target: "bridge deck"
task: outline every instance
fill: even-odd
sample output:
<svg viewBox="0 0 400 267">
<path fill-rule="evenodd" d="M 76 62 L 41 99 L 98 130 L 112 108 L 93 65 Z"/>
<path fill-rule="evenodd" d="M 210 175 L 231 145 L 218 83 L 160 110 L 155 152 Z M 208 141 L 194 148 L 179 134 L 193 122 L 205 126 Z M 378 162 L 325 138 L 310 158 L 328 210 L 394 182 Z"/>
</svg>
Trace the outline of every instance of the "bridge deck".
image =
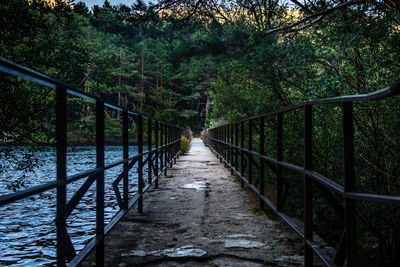
<svg viewBox="0 0 400 267">
<path fill-rule="evenodd" d="M 302 247 L 302 241 L 281 222 L 272 216 L 257 210 L 258 202 L 256 198 L 246 190 L 241 189 L 239 180 L 233 176 L 203 144 L 198 138 L 192 141 L 192 147 L 189 153 L 180 157 L 175 165 L 168 172 L 168 176 L 161 179 L 159 185 L 159 189 L 152 188 L 144 197 L 144 213 L 140 215 L 134 207 L 117 225 L 106 238 L 105 259 L 107 266 L 259 266 L 269 265 L 290 266 L 303 264 Z M 88 266 L 94 265 L 94 255 L 90 255 L 83 265 Z"/>
</svg>

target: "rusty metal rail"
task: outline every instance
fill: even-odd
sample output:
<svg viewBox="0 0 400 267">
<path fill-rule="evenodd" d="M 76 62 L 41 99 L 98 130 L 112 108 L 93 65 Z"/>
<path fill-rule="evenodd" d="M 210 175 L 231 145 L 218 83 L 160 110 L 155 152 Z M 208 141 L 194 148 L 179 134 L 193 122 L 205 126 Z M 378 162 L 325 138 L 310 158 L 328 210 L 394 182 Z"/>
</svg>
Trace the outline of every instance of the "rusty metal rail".
<svg viewBox="0 0 400 267">
<path fill-rule="evenodd" d="M 143 212 L 143 194 L 154 184 L 158 188 L 158 180 L 162 173 L 167 173 L 167 168 L 173 164 L 180 152 L 180 139 L 183 129 L 174 126 L 125 109 L 106 102 L 98 98 L 74 88 L 62 82 L 4 59 L 0 57 L 0 71 L 14 76 L 19 77 L 56 90 L 56 138 L 57 160 L 57 176 L 55 181 L 5 195 L 0 195 L 0 205 L 6 205 L 23 198 L 56 188 L 57 192 L 57 212 L 56 217 L 57 239 L 57 266 L 77 266 L 92 250 L 96 248 L 96 266 L 104 266 L 104 237 L 118 222 L 137 201 L 138 211 Z M 96 104 L 96 168 L 90 169 L 75 175 L 67 176 L 67 94 L 92 101 Z M 96 236 L 77 254 L 67 231 L 67 219 L 79 202 L 96 180 Z M 105 107 L 122 112 L 122 126 L 123 160 L 105 166 L 104 152 L 105 148 L 105 138 L 104 134 L 105 124 Z M 124 171 L 113 181 L 113 187 L 120 210 L 108 224 L 104 224 L 104 196 L 105 192 L 104 181 L 105 170 L 122 165 Z M 128 128 L 128 118 L 136 119 L 138 130 L 138 154 L 129 157 Z M 128 189 L 129 170 L 137 163 L 138 185 L 138 191 L 133 197 L 129 199 Z M 75 193 L 67 203 L 67 185 L 81 179 L 86 179 L 79 189 Z M 144 131 L 143 126 L 143 120 L 147 120 L 147 142 L 148 152 L 143 152 L 144 143 L 143 138 Z M 148 181 L 146 185 L 143 176 L 147 166 Z M 123 182 L 122 196 L 118 186 L 121 181 Z"/>
<path fill-rule="evenodd" d="M 241 121 L 210 129 L 203 140 L 228 168 L 242 180 L 242 186 L 246 184 L 259 196 L 261 208 L 266 204 L 282 219 L 304 240 L 305 256 L 305 266 L 312 266 L 314 253 L 328 266 L 342 266 L 346 262 L 347 266 L 358 266 L 356 232 L 356 200 L 369 201 L 400 205 L 400 197 L 356 192 L 354 172 L 354 142 L 353 119 L 353 101 L 374 101 L 400 94 L 400 80 L 398 80 L 390 87 L 382 89 L 369 94 L 337 97 L 312 101 L 277 111 L 245 119 Z M 342 105 L 342 115 L 344 174 L 344 186 L 341 185 L 318 173 L 313 170 L 312 150 L 313 142 L 313 105 L 331 104 Z M 313 239 L 313 200 L 312 195 L 313 187 L 317 187 L 327 198 L 331 192 L 339 194 L 344 200 L 344 236 L 334 259 L 330 258 Z M 304 116 L 304 165 L 300 166 L 283 161 L 283 126 L 284 114 L 303 108 Z M 288 215 L 283 212 L 284 201 L 287 193 L 283 190 L 284 178 L 282 173 L 283 167 L 304 175 L 303 207 L 304 211 L 304 225 L 303 229 L 292 220 Z M 276 159 L 265 155 L 265 118 L 276 118 Z M 277 195 L 276 204 L 264 195 L 265 173 L 264 164 L 271 166 L 276 176 L 276 189 Z M 258 169 L 258 180 L 254 182 L 253 165 Z M 253 143 L 254 139 L 259 140 L 258 152 L 254 150 Z M 255 123 L 259 129 L 255 139 L 253 133 Z M 260 163 L 257 167 L 254 159 L 258 158 Z M 245 121 L 248 125 L 246 136 Z M 244 146 L 247 140 L 247 147 Z"/>
</svg>

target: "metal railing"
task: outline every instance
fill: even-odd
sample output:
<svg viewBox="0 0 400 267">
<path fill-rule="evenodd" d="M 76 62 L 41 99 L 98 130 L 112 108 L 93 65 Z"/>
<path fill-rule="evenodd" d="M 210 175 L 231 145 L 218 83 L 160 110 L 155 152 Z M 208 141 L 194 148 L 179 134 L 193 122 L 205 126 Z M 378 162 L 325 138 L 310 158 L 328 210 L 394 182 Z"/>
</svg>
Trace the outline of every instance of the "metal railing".
<svg viewBox="0 0 400 267">
<path fill-rule="evenodd" d="M 156 120 L 130 111 L 78 90 L 64 83 L 4 59 L 0 58 L 0 71 L 8 74 L 26 79 L 38 84 L 55 89 L 56 113 L 56 132 L 57 176 L 55 181 L 43 184 L 9 194 L 0 196 L 0 206 L 15 202 L 20 199 L 53 189 L 57 190 L 56 226 L 57 230 L 57 266 L 77 266 L 95 247 L 96 251 L 96 266 L 104 266 L 104 237 L 118 222 L 137 201 L 138 203 L 138 211 L 143 212 L 143 194 L 154 184 L 158 188 L 158 180 L 162 173 L 167 174 L 167 168 L 175 162 L 180 152 L 180 139 L 183 129 Z M 92 101 L 96 103 L 96 167 L 74 175 L 67 176 L 67 94 Z M 96 236 L 77 254 L 67 231 L 67 220 L 82 198 L 96 180 Z M 123 160 L 105 165 L 105 107 L 122 112 L 122 132 Z M 120 210 L 106 226 L 104 222 L 105 191 L 104 178 L 105 171 L 123 164 L 123 171 L 113 182 L 113 187 Z M 138 135 L 138 154 L 129 156 L 128 129 L 128 122 L 129 118 L 137 119 Z M 137 163 L 138 186 L 136 194 L 130 200 L 128 193 L 128 171 Z M 68 184 L 81 179 L 86 179 L 68 202 L 66 197 Z M 144 131 L 143 120 L 147 120 L 147 144 L 144 144 L 143 137 Z M 144 180 L 144 172 L 147 164 L 147 185 Z M 121 181 L 123 182 L 122 196 L 118 186 Z M 148 150 L 143 152 L 143 145 L 147 145 Z"/>
<path fill-rule="evenodd" d="M 317 100 L 304 103 L 274 112 L 253 117 L 234 123 L 220 126 L 209 130 L 203 140 L 224 164 L 231 169 L 232 173 L 241 178 L 242 188 L 245 182 L 259 197 L 261 209 L 265 203 L 303 239 L 305 251 L 304 266 L 313 266 L 313 252 L 328 266 L 340 266 L 344 264 L 346 259 L 347 266 L 357 266 L 356 215 L 356 200 L 369 201 L 392 204 L 400 204 L 400 197 L 357 192 L 354 174 L 354 142 L 353 119 L 353 101 L 369 101 L 382 99 L 400 94 L 400 80 L 397 80 L 392 86 L 369 94 L 338 97 Z M 312 150 L 313 142 L 313 105 L 331 104 L 342 105 L 342 116 L 344 175 L 344 186 L 341 185 L 318 173 L 313 170 Z M 328 200 L 332 200 L 332 192 L 344 198 L 344 210 L 340 213 L 344 214 L 344 234 L 334 259 L 330 258 L 313 239 L 313 187 L 317 187 Z M 303 108 L 304 120 L 304 165 L 300 166 L 283 161 L 283 124 L 284 114 Z M 283 189 L 284 178 L 282 171 L 285 168 L 304 175 L 303 209 L 304 213 L 304 229 L 293 221 L 288 215 L 283 212 L 284 201 L 287 193 Z M 276 158 L 265 155 L 265 121 L 267 117 L 276 117 Z M 265 175 L 264 164 L 271 166 L 276 177 L 276 204 L 265 196 Z M 254 182 L 253 165 L 258 169 L 258 188 Z M 253 137 L 254 123 L 258 126 L 259 130 L 257 138 Z M 253 139 L 259 143 L 258 153 L 253 146 Z M 245 129 L 245 122 L 248 122 L 248 129 Z M 258 167 L 255 161 L 258 157 Z M 248 170 L 245 175 L 246 165 Z M 247 147 L 244 146 L 247 139 Z"/>
</svg>

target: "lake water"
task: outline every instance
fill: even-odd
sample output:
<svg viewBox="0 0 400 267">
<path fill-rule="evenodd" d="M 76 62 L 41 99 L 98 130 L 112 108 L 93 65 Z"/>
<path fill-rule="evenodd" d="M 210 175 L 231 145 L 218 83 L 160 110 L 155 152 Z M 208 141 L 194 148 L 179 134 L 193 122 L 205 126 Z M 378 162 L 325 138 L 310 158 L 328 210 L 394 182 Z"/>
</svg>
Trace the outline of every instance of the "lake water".
<svg viewBox="0 0 400 267">
<path fill-rule="evenodd" d="M 15 202 L 4 206 L 0 206 L 0 266 L 55 266 L 56 248 L 56 230 L 54 221 L 56 213 L 56 190 L 54 189 Z M 39 160 L 39 165 L 30 171 L 16 170 L 17 162 L 28 149 L 24 147 L 15 148 L 11 153 L 14 161 L 7 158 L 0 146 L 0 164 L 6 171 L 0 172 L 0 195 L 14 192 L 15 188 L 19 190 L 56 180 L 56 152 L 54 148 L 48 148 L 33 153 Z M 95 209 L 96 183 L 95 181 L 68 219 L 67 223 L 68 231 L 77 252 L 83 248 L 95 234 Z M 78 147 L 68 147 L 67 154 L 67 172 L 69 176 L 95 167 L 96 157 L 96 151 L 94 146 L 82 146 Z M 106 170 L 105 177 L 105 223 L 107 224 L 119 210 L 112 184 L 115 179 L 122 171 L 122 165 Z M 105 159 L 106 165 L 123 159 L 122 146 L 107 146 L 105 150 Z M 129 172 L 129 193 L 130 198 L 135 194 L 137 182 L 137 166 L 135 165 Z M 86 179 L 83 179 L 67 185 L 67 202 L 74 194 Z M 131 146 L 128 154 L 133 157 L 137 152 L 137 147 Z M 120 190 L 122 195 L 122 181 L 120 181 Z"/>
</svg>

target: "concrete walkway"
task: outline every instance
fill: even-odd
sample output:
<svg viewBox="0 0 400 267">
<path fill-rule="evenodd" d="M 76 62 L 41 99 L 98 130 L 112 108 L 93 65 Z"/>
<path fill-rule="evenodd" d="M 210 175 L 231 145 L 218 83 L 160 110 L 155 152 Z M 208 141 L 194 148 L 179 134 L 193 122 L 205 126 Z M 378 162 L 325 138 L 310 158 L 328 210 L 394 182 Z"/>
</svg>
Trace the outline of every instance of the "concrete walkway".
<svg viewBox="0 0 400 267">
<path fill-rule="evenodd" d="M 230 173 L 204 145 L 200 139 L 194 139 L 189 153 L 180 157 L 175 165 L 168 172 L 168 176 L 160 178 L 159 189 L 152 188 L 144 197 L 144 214 L 138 214 L 135 208 L 131 209 L 106 238 L 105 258 L 107 266 L 263 266 L 267 265 L 288 266 L 302 265 L 303 261 L 302 250 L 302 241 L 281 222 L 272 216 L 258 210 L 258 201 L 250 191 L 241 188 L 239 178 L 233 177 Z M 90 267 L 93 255 L 82 265 Z"/>
</svg>

